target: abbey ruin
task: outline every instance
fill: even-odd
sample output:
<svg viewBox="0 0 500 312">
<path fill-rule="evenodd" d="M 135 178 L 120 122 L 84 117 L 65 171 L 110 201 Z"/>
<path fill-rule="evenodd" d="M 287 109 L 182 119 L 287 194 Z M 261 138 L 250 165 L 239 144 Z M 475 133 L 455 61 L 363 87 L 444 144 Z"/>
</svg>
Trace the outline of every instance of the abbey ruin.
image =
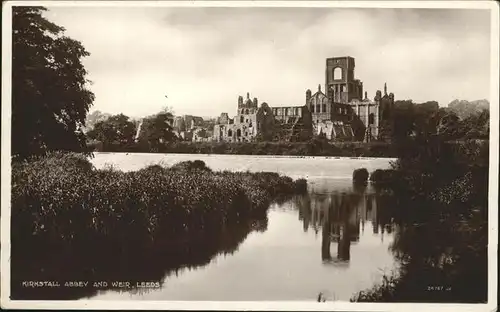
<svg viewBox="0 0 500 312">
<path fill-rule="evenodd" d="M 363 83 L 354 76 L 355 62 L 354 58 L 346 57 L 326 58 L 325 82 L 324 93 L 320 84 L 314 94 L 308 89 L 305 94 L 304 105 L 283 107 L 271 106 L 264 102 L 259 107 L 258 98 L 249 99 L 251 94 L 247 93 L 246 99 L 239 95 L 237 107 L 237 114 L 231 119 L 227 113 L 222 113 L 214 127 L 212 140 L 230 142 L 273 141 L 279 140 L 300 141 L 307 140 L 315 136 L 322 136 L 329 140 L 340 141 L 362 141 L 383 140 L 387 138 L 389 134 L 391 121 L 391 114 L 394 104 L 394 93 L 387 93 L 387 86 L 384 84 L 384 94 L 378 89 L 373 99 L 368 98 L 367 92 L 363 92 Z"/>
</svg>

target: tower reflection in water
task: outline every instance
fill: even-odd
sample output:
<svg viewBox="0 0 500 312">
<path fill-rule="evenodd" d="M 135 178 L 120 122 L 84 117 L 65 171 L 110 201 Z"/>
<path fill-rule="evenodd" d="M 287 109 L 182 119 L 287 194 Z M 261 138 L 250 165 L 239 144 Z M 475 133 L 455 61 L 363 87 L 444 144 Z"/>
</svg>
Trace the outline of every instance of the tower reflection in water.
<svg viewBox="0 0 500 312">
<path fill-rule="evenodd" d="M 299 218 L 303 223 L 303 227 L 305 232 L 312 230 L 317 234 L 321 233 L 322 240 L 321 249 L 321 256 L 324 264 L 340 266 L 348 266 L 351 255 L 350 256 L 351 245 L 358 243 L 360 238 L 360 233 L 364 233 L 366 223 L 371 222 L 373 234 L 378 235 L 380 230 L 380 236 L 382 243 L 385 230 L 390 234 L 393 230 L 388 216 L 380 206 L 384 199 L 372 192 L 368 192 L 366 186 L 353 186 L 352 188 L 341 191 L 335 191 L 331 192 L 310 190 L 309 194 L 295 198 L 295 202 L 296 206 L 299 210 Z M 331 250 L 332 243 L 337 245 L 337 255 L 333 258 Z"/>
</svg>

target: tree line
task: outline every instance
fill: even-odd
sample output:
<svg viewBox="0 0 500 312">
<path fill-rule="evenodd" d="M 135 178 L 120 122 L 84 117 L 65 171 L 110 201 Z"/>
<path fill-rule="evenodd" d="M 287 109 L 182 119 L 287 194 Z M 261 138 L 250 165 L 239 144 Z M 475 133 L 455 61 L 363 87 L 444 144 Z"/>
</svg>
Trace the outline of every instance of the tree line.
<svg viewBox="0 0 500 312">
<path fill-rule="evenodd" d="M 426 137 L 438 135 L 446 140 L 485 139 L 489 139 L 489 122 L 490 116 L 489 109 L 484 107 L 461 117 L 459 117 L 459 113 L 453 107 L 440 107 L 437 101 L 430 101 L 423 103 L 415 103 L 411 100 L 400 100 L 395 102 L 392 114 L 392 122 L 390 125 L 391 137 L 393 141 L 400 142 L 405 140 L 410 137 Z"/>
<path fill-rule="evenodd" d="M 86 134 L 89 141 L 89 147 L 94 150 L 114 152 L 122 151 L 159 152 L 165 152 L 169 151 L 179 153 L 191 151 L 199 151 L 205 153 L 208 145 L 216 143 L 192 143 L 184 142 L 174 134 L 172 126 L 174 116 L 166 110 L 155 115 L 145 118 L 140 122 L 122 114 L 105 116 L 97 111 L 93 117 L 97 120 Z M 389 138 L 394 144 L 403 143 L 412 138 L 425 138 L 437 135 L 446 140 L 489 139 L 489 109 L 483 108 L 464 114 L 448 107 L 439 107 L 438 103 L 434 101 L 422 103 L 414 103 L 410 100 L 396 101 L 392 113 L 392 122 L 385 126 L 384 130 L 389 131 Z M 227 146 L 218 149 L 220 153 L 241 153 L 238 151 L 249 151 L 244 145 L 259 147 L 257 143 L 241 143 L 236 150 Z M 280 150 L 274 151 L 280 154 L 288 154 L 296 149 L 282 146 Z M 319 136 L 308 143 L 316 143 L 326 141 L 325 137 Z M 329 150 L 324 143 L 324 151 Z M 297 154 L 301 155 L 308 152 L 303 151 Z"/>
<path fill-rule="evenodd" d="M 89 143 L 89 148 L 105 151 L 116 151 L 138 149 L 145 151 L 157 152 L 162 150 L 164 145 L 177 139 L 172 127 L 173 121 L 173 114 L 166 109 L 156 114 L 145 118 L 140 121 L 133 121 L 127 116 L 123 114 L 114 115 L 104 120 L 99 121 L 86 133 Z"/>
</svg>

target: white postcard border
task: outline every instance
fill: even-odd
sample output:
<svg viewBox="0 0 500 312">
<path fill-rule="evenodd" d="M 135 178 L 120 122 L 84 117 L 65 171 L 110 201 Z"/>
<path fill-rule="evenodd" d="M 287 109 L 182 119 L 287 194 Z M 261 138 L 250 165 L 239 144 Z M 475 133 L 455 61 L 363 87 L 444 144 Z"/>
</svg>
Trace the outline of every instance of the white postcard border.
<svg viewBox="0 0 500 312">
<path fill-rule="evenodd" d="M 0 292 L 2 308 L 19 309 L 104 309 L 114 310 L 121 309 L 137 310 L 139 309 L 172 310 L 264 310 L 317 311 L 334 310 L 357 311 L 417 311 L 423 309 L 427 311 L 494 311 L 497 306 L 497 297 L 498 195 L 499 84 L 499 13 L 498 4 L 493 1 L 162 1 L 12 1 L 2 2 L 2 135 L 1 146 L 2 150 L 1 161 L 2 174 L 1 187 L 1 266 L 0 270 L 1 282 Z M 12 6 L 44 6 L 48 7 L 61 6 L 93 7 L 97 6 L 120 7 L 127 6 L 164 7 L 319 7 L 356 8 L 422 8 L 437 9 L 441 8 L 486 9 L 491 10 L 491 27 L 490 132 L 489 204 L 489 219 L 488 304 L 437 304 L 415 303 L 351 303 L 338 301 L 321 303 L 293 301 L 273 302 L 261 301 L 257 302 L 175 301 L 105 301 L 93 300 L 59 301 L 10 300 L 10 185 L 11 171 L 10 167 L 11 131 L 11 66 Z"/>
</svg>

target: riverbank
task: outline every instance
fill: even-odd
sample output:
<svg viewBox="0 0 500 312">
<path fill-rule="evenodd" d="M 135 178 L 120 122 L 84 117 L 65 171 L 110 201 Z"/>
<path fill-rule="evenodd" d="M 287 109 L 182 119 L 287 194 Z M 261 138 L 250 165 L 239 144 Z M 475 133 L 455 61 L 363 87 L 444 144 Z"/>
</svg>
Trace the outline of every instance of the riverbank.
<svg viewBox="0 0 500 312">
<path fill-rule="evenodd" d="M 169 143 L 156 150 L 151 150 L 143 145 L 137 144 L 133 144 L 129 146 L 108 146 L 105 148 L 99 144 L 95 144 L 90 146 L 94 151 L 103 152 L 123 152 L 146 153 L 166 153 L 189 154 L 220 154 L 243 155 L 283 155 L 306 156 L 358 157 L 395 157 L 395 152 L 391 144 L 384 142 L 329 142 L 325 140 L 315 139 L 307 142 L 247 142 L 237 143 L 215 142 L 175 142 Z"/>
<path fill-rule="evenodd" d="M 127 172 L 114 169 L 95 169 L 88 160 L 76 154 L 57 154 L 27 162 L 12 164 L 12 297 L 31 299 L 38 297 L 47 299 L 50 294 L 30 291 L 20 286 L 22 281 L 35 279 L 53 281 L 81 280 L 94 281 L 120 279 L 144 281 L 144 272 L 138 277 L 133 274 L 136 264 L 151 268 L 150 280 L 158 282 L 164 277 L 165 267 L 177 267 L 169 259 L 168 254 L 175 254 L 180 264 L 194 262 L 203 263 L 210 259 L 210 255 L 225 250 L 231 251 L 251 230 L 258 229 L 271 202 L 288 195 L 305 192 L 308 188 L 305 180 L 293 180 L 275 173 L 262 172 L 258 173 L 241 172 L 213 171 L 200 161 L 188 161 L 166 168 L 159 165 L 152 165 L 140 170 Z M 34 254 L 37 258 L 36 264 L 32 261 Z M 155 260 L 164 260 L 155 265 Z M 203 245 L 203 252 L 198 252 Z"/>
<path fill-rule="evenodd" d="M 393 170 L 379 171 L 370 179 L 380 191 L 390 192 L 391 196 L 386 196 L 384 205 L 390 209 L 392 217 L 398 225 L 394 242 L 391 249 L 401 265 L 398 271 L 386 276 L 381 284 L 353 296 L 350 301 L 359 302 L 430 302 L 453 303 L 483 303 L 487 301 L 488 287 L 488 194 L 489 146 L 487 141 L 470 141 L 457 144 L 445 144 L 437 138 L 429 140 L 413 142 L 393 165 Z"/>
</svg>

